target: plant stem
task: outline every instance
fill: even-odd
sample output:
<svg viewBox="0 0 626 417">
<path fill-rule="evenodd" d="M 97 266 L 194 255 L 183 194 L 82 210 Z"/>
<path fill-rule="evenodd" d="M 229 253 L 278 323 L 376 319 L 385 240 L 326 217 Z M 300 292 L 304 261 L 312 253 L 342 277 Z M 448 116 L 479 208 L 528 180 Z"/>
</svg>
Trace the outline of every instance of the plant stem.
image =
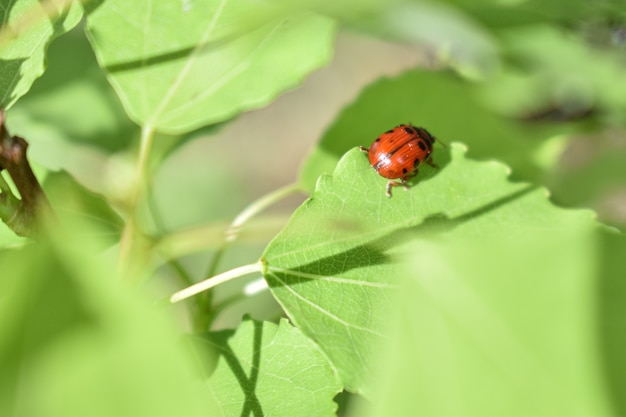
<svg viewBox="0 0 626 417">
<path fill-rule="evenodd" d="M 127 220 L 122 235 L 120 243 L 119 262 L 119 266 L 121 270 L 128 270 L 130 265 L 131 255 L 135 255 L 134 250 L 134 246 L 138 233 L 138 228 L 137 207 L 149 181 L 148 176 L 148 162 L 154 136 L 154 131 L 152 126 L 144 126 L 142 130 L 140 148 L 135 175 L 134 181 L 127 207 Z"/>
<path fill-rule="evenodd" d="M 262 196 L 250 204 L 234 219 L 225 232 L 225 239 L 223 244 L 217 249 L 206 276 L 214 276 L 223 255 L 228 246 L 237 239 L 239 231 L 244 224 L 253 217 L 277 202 L 292 194 L 298 192 L 302 189 L 298 183 L 291 183 Z"/>
<path fill-rule="evenodd" d="M 275 203 L 292 194 L 301 190 L 301 189 L 298 183 L 292 183 L 279 188 L 261 197 L 246 207 L 233 221 L 226 232 L 226 241 L 230 242 L 236 239 L 238 233 L 241 226 L 251 218 Z"/>
<path fill-rule="evenodd" d="M 300 186 L 296 183 L 292 183 L 277 189 L 261 197 L 247 206 L 231 223 L 224 233 L 224 239 L 222 243 L 216 250 L 213 258 L 209 266 L 206 276 L 214 276 L 222 258 L 226 250 L 237 238 L 240 230 L 243 225 L 252 218 L 273 204 L 294 193 L 300 191 Z M 212 292 L 208 292 L 205 297 L 198 298 L 198 307 L 200 315 L 192 320 L 197 323 L 199 328 L 208 327 L 218 311 L 212 308 Z M 198 285 L 209 281 L 212 283 L 207 287 L 199 291 L 207 290 L 223 281 L 210 281 L 223 275 L 221 274 L 195 285 Z M 231 302 L 244 297 L 232 297 Z"/>
<path fill-rule="evenodd" d="M 6 183 L 2 180 L 0 196 L 2 204 L 7 205 L 4 211 L 12 210 L 12 214 L 4 213 L 2 218 L 5 222 L 16 234 L 24 236 L 33 236 L 37 231 L 41 218 L 45 216 L 52 218 L 52 209 L 31 167 L 27 157 L 28 142 L 19 136 L 10 135 L 5 125 L 5 113 L 0 108 L 0 171 L 6 170 L 22 200 L 17 200 Z"/>
<path fill-rule="evenodd" d="M 170 302 L 174 303 L 178 302 L 207 290 L 217 285 L 242 276 L 254 273 L 262 273 L 265 264 L 261 261 L 251 264 L 238 267 L 222 273 L 197 283 L 173 294 L 170 298 Z"/>
</svg>

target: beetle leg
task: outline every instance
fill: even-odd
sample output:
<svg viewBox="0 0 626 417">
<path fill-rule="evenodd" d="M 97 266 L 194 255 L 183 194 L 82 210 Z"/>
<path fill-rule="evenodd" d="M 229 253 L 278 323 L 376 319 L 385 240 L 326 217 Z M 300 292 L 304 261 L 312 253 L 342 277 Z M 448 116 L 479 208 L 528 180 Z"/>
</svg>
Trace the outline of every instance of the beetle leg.
<svg viewBox="0 0 626 417">
<path fill-rule="evenodd" d="M 429 157 L 425 162 L 432 167 L 436 169 L 438 168 L 438 165 L 437 165 L 433 162 L 432 157 Z"/>
<path fill-rule="evenodd" d="M 387 189 L 386 193 L 387 197 L 391 198 L 391 188 L 395 186 L 402 186 L 406 189 L 404 190 L 408 190 L 410 189 L 407 181 L 411 179 L 417 175 L 418 174 L 418 170 L 416 168 L 416 170 L 406 175 L 405 177 L 401 178 L 399 182 L 393 180 L 389 180 L 387 184 L 386 191 Z"/>
<path fill-rule="evenodd" d="M 402 183 L 406 185 L 406 181 L 413 178 L 418 174 L 418 170 L 416 168 L 414 171 L 408 174 L 403 178 L 402 179 Z M 407 188 L 408 190 L 408 185 Z"/>
<path fill-rule="evenodd" d="M 362 146 L 359 146 L 359 148 L 362 152 L 367 153 L 369 153 L 369 149 Z"/>
<path fill-rule="evenodd" d="M 409 187 L 406 181 L 407 180 L 403 178 L 399 182 L 391 180 L 388 181 L 386 189 L 386 194 L 389 199 L 392 196 L 391 191 L 392 187 L 397 186 L 402 186 L 407 190 L 409 190 Z"/>
<path fill-rule="evenodd" d="M 392 194 L 391 193 L 391 187 L 397 185 L 399 185 L 400 184 L 394 181 L 390 180 L 387 183 L 386 190 L 386 194 L 388 198 L 391 198 Z"/>
<path fill-rule="evenodd" d="M 391 180 L 388 181 L 386 189 L 386 194 L 388 198 L 392 197 L 391 191 L 392 187 L 397 186 L 402 186 L 407 190 L 409 190 L 408 184 L 406 183 L 406 179 L 402 178 L 400 182 L 398 182 Z"/>
</svg>

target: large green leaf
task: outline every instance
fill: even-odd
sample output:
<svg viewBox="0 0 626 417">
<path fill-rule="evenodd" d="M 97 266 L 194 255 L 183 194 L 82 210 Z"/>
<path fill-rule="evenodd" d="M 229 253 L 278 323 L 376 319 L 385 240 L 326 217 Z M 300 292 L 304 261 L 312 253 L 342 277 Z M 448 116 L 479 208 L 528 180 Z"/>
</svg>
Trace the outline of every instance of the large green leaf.
<svg viewBox="0 0 626 417">
<path fill-rule="evenodd" d="M 228 119 L 239 112 L 265 105 L 284 90 L 293 87 L 309 73 L 327 62 L 331 56 L 334 25 L 330 19 L 304 11 L 289 12 L 266 1 L 246 0 L 206 0 L 187 2 L 109 0 L 93 11 L 88 18 L 88 32 L 100 63 L 109 73 L 109 77 L 128 113 L 135 122 L 167 133 L 183 133 L 196 128 Z"/>
<path fill-rule="evenodd" d="M 192 362 L 178 341 L 180 337 L 168 319 L 156 313 L 146 300 L 128 287 L 117 275 L 115 262 L 104 262 L 101 253 L 93 250 L 95 237 L 86 229 L 77 234 L 60 229 L 54 242 L 36 243 L 20 250 L 0 252 L 1 277 L 0 334 L 0 416 L 46 416 L 50 417 L 107 416 L 150 417 L 179 415 L 200 417 L 210 415 L 207 390 L 192 378 Z"/>
<path fill-rule="evenodd" d="M 626 240 L 623 235 L 598 229 L 592 222 L 571 218 L 564 221 L 526 230 L 523 234 L 509 225 L 499 230 L 487 229 L 482 237 L 468 241 L 447 242 L 415 241 L 406 246 L 409 263 L 404 275 L 404 290 L 396 305 L 398 314 L 390 316 L 397 333 L 389 340 L 389 348 L 379 359 L 384 362 L 384 377 L 379 380 L 375 410 L 362 410 L 365 416 L 403 415 L 471 417 L 500 416 L 619 416 L 626 410 L 623 393 L 626 370 L 624 329 L 626 313 L 623 301 L 626 287 L 624 283 Z"/>
<path fill-rule="evenodd" d="M 508 182 L 506 166 L 492 162 L 475 162 L 465 159 L 463 147 L 454 143 L 448 150 L 436 148 L 434 157 L 440 168 L 424 167 L 408 192 L 398 187 L 390 200 L 385 195 L 385 180 L 374 172 L 363 153 L 353 149 L 342 158 L 332 176 L 322 175 L 310 199 L 297 210 L 288 225 L 267 248 L 263 256 L 267 264 L 265 276 L 273 293 L 293 322 L 321 345 L 337 368 L 344 384 L 351 390 L 372 394 L 367 380 L 376 367 L 375 352 L 389 325 L 386 314 L 395 300 L 395 290 L 401 275 L 395 257 L 405 251 L 402 247 L 405 242 L 418 238 L 451 240 L 476 237 L 507 227 L 511 236 L 522 235 L 534 230 L 557 230 L 576 222 L 588 222 L 591 216 L 587 212 L 569 211 L 555 208 L 546 199 L 545 191 L 525 184 Z M 428 271 L 429 265 L 425 261 L 421 266 Z"/>
<path fill-rule="evenodd" d="M 255 415 L 270 415 L 278 417 L 307 416 L 334 416 L 337 406 L 333 399 L 341 389 L 337 376 L 327 358 L 318 346 L 285 320 L 281 320 L 279 325 L 247 319 L 242 322 L 236 332 L 226 331 L 210 333 L 203 337 L 202 345 L 217 353 L 217 363 L 212 358 L 210 382 L 212 394 L 219 402 L 222 415 L 228 417 Z"/>
<path fill-rule="evenodd" d="M 25 94 L 30 88 L 32 84 L 44 71 L 44 59 L 47 46 L 54 38 L 74 27 L 80 21 L 83 12 L 79 2 L 46 2 L 46 8 L 39 0 L 17 0 L 13 1 L 4 1 L 0 11 L 0 17 L 5 37 L 0 42 L 0 108 L 6 109 L 12 106 L 18 98 Z"/>
</svg>

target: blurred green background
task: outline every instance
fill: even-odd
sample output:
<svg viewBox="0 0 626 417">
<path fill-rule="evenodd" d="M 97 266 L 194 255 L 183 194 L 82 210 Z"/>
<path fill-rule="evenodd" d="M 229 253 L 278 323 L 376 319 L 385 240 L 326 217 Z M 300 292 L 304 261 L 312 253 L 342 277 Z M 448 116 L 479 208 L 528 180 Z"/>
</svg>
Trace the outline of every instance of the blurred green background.
<svg viewBox="0 0 626 417">
<path fill-rule="evenodd" d="M 302 7 L 336 20 L 339 25 L 332 62 L 267 106 L 183 135 L 158 135 L 154 145 L 152 198 L 142 206 L 150 232 L 158 236 L 204 236 L 175 263 L 160 259 L 140 304 L 114 283 L 116 243 L 123 223 L 119 212 L 128 196 L 140 130 L 128 117 L 98 64 L 81 26 L 53 41 L 48 50 L 46 72 L 8 112 L 10 131 L 30 140 L 30 157 L 57 211 L 80 222 L 79 233 L 59 238 L 52 246 L 30 247 L 0 223 L 0 238 L 3 290 L 13 301 L 0 303 L 0 365 L 3 370 L 1 403 L 10 404 L 17 379 L 33 392 L 51 393 L 38 405 L 21 399 L 15 415 L 65 415 L 63 400 L 90 375 L 100 375 L 91 386 L 111 389 L 101 415 L 171 415 L 183 399 L 187 415 L 207 415 L 208 406 L 194 392 L 184 389 L 192 363 L 176 343 L 187 324 L 182 306 L 168 317 L 154 317 L 148 304 L 180 288 L 180 267 L 195 281 L 207 277 L 221 230 L 250 202 L 282 186 L 298 182 L 305 191 L 274 206 L 251 225 L 251 233 L 225 252 L 215 272 L 254 262 L 324 172 L 331 172 L 339 158 L 356 145 L 368 146 L 376 135 L 398 123 L 423 125 L 443 142 L 462 142 L 468 146 L 468 159 L 501 161 L 511 168 L 511 179 L 546 186 L 557 206 L 594 209 L 602 223 L 623 230 L 626 224 L 626 4 L 620 0 L 367 1 L 362 4 L 276 0 L 280 7 Z M 479 288 L 489 253 L 483 258 L 467 247 L 441 248 L 424 244 L 414 253 L 411 277 L 417 283 L 403 300 L 395 353 L 389 354 L 392 380 L 377 409 L 368 403 L 365 408 L 376 416 L 413 409 L 414 387 L 422 388 L 422 412 L 443 415 L 510 415 L 488 394 L 472 395 L 478 387 L 502 388 L 500 371 L 529 375 L 548 393 L 523 411 L 533 415 L 575 415 L 576 399 L 566 393 L 584 391 L 585 383 L 561 392 L 559 379 L 541 379 L 542 371 L 499 355 L 495 366 L 479 351 L 493 340 L 463 336 L 487 324 L 500 331 L 500 322 L 477 307 L 478 316 L 464 317 L 466 304 L 449 301 L 471 299 L 472 290 L 462 286 L 448 298 L 433 291 L 419 267 L 432 264 L 454 279 L 471 277 Z M 489 242 L 481 242 L 504 262 L 521 267 L 510 275 L 525 283 L 527 265 L 549 265 L 553 268 L 532 275 L 538 284 L 516 294 L 503 287 L 489 302 L 510 304 L 495 312 L 516 315 L 540 301 L 535 322 L 521 320 L 534 341 L 541 341 L 561 324 L 540 323 L 557 309 L 562 320 L 591 325 L 571 337 L 598 361 L 580 363 L 582 375 L 595 391 L 581 394 L 585 410 L 594 410 L 600 415 L 621 415 L 626 408 L 620 391 L 624 381 L 623 336 L 624 241 L 619 234 L 575 230 L 560 236 L 549 236 L 535 247 L 527 241 L 520 247 L 491 247 Z M 222 308 L 211 329 L 236 328 L 245 312 L 257 319 L 275 320 L 283 313 L 268 291 L 241 299 L 242 288 L 260 274 L 217 287 L 212 304 Z M 451 359 L 467 359 L 466 380 L 446 391 L 456 380 L 436 366 Z M 560 282 L 546 299 L 537 294 L 544 279 L 575 276 L 577 285 Z M 99 397 L 97 389 L 76 403 L 75 415 L 86 415 Z M 562 342 L 537 348 L 541 354 L 580 354 L 579 350 L 562 349 Z M 447 400 L 452 396 L 471 404 L 462 410 Z M 471 377 L 492 366 L 479 386 Z M 124 374 L 137 376 L 118 389 L 115 385 Z M 153 402 L 162 390 L 161 380 L 173 394 Z M 557 261 L 547 262 L 542 251 L 547 246 Z M 496 343 L 508 343 L 507 334 L 497 332 Z M 440 332 L 449 320 L 458 332 Z M 87 241 L 94 252 L 75 251 Z M 129 406 L 117 411 L 115 401 L 128 401 Z M 572 404 L 553 410 L 552 401 Z M 98 362 L 91 361 L 92 352 L 102 353 Z M 416 343 L 415 335 L 433 343 Z M 345 413 L 361 414 L 353 405 Z M 419 352 L 420 362 L 407 360 Z M 415 375 L 431 375 L 436 383 Z"/>
</svg>

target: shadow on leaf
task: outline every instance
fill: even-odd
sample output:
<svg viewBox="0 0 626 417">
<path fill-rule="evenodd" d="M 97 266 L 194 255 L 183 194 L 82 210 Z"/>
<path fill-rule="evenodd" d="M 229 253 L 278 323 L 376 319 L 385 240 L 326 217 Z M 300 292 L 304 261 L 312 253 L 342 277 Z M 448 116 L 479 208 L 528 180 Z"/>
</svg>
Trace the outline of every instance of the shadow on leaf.
<svg viewBox="0 0 626 417">
<path fill-rule="evenodd" d="M 225 362 L 232 374 L 237 380 L 245 397 L 240 415 L 242 417 L 250 416 L 263 417 L 264 413 L 256 392 L 260 366 L 263 334 L 263 323 L 245 318 L 253 323 L 253 334 L 251 338 L 252 344 L 245 353 L 235 352 L 229 342 L 236 332 L 229 330 L 205 333 L 199 336 L 202 342 L 209 344 L 212 352 L 207 353 L 203 346 L 199 344 L 195 346 L 204 360 L 203 365 L 207 378 L 214 374 L 221 357 Z M 249 361 L 250 372 L 248 376 L 241 361 Z M 252 354 L 251 359 L 247 355 L 248 351 Z"/>
<path fill-rule="evenodd" d="M 457 217 L 451 218 L 442 213 L 433 214 L 414 226 L 398 228 L 382 236 L 365 243 L 332 255 L 320 258 L 307 264 L 279 272 L 268 262 L 269 269 L 273 271 L 265 276 L 270 287 L 280 287 L 284 285 L 294 285 L 304 283 L 311 280 L 313 276 L 326 277 L 333 277 L 340 276 L 353 269 L 364 268 L 379 265 L 393 263 L 393 258 L 390 254 L 391 250 L 410 240 L 435 233 L 447 232 L 465 223 L 487 214 L 496 209 L 520 198 L 539 187 L 533 185 L 529 185 Z M 298 272 L 302 274 L 292 274 L 288 272 Z"/>
</svg>

